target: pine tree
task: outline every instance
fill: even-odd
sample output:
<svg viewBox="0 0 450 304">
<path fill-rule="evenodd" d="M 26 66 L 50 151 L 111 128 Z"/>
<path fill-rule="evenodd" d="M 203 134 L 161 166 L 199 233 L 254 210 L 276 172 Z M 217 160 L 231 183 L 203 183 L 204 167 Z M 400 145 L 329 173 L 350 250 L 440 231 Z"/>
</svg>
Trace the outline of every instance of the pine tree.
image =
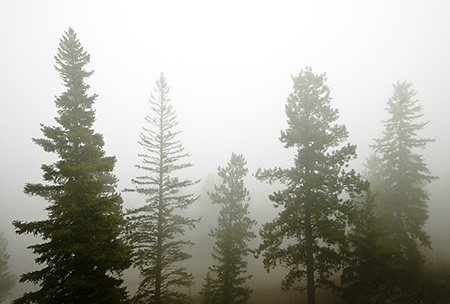
<svg viewBox="0 0 450 304">
<path fill-rule="evenodd" d="M 279 181 L 287 186 L 284 190 L 278 191 L 269 197 L 276 207 L 283 208 L 274 220 L 265 224 L 260 232 L 263 242 L 256 251 L 263 254 L 265 266 L 268 270 L 278 264 L 285 266 L 289 271 L 283 282 L 283 288 L 290 289 L 298 281 L 306 277 L 306 286 L 309 304 L 315 303 L 315 283 L 330 283 L 329 278 L 341 263 L 341 257 L 335 246 L 345 242 L 346 213 L 350 205 L 350 200 L 343 200 L 344 193 L 350 195 L 360 187 L 359 177 L 352 171 L 345 171 L 348 162 L 356 157 L 355 145 L 343 145 L 348 135 L 345 126 L 336 124 L 338 117 L 338 111 L 330 106 L 330 92 L 324 74 L 318 76 L 314 75 L 309 67 L 293 78 L 294 92 L 289 95 L 286 107 L 286 112 L 288 119 L 288 128 L 281 132 L 280 140 L 288 148 L 297 148 L 293 167 L 286 169 L 276 168 L 269 170 L 258 169 L 256 175 L 259 179 L 270 182 Z"/>
<path fill-rule="evenodd" d="M 392 300 L 401 300 L 410 303 L 418 303 L 420 296 L 422 282 L 420 275 L 424 259 L 420 251 L 420 246 L 430 246 L 429 238 L 424 230 L 424 226 L 428 217 L 427 204 L 429 196 L 424 187 L 436 178 L 430 174 L 422 156 L 417 153 L 417 149 L 423 149 L 432 139 L 417 138 L 417 132 L 425 127 L 428 122 L 416 122 L 421 116 L 422 107 L 415 97 L 416 93 L 412 88 L 412 84 L 407 82 L 397 82 L 394 86 L 394 93 L 387 103 L 387 109 L 389 117 L 384 123 L 383 137 L 375 140 L 373 148 L 378 158 L 378 171 L 371 173 L 378 181 L 377 207 L 383 216 L 383 224 L 389 233 L 385 239 L 386 243 L 395 250 L 394 261 L 398 268 L 396 279 L 390 290 Z"/>
<path fill-rule="evenodd" d="M 244 259 L 249 253 L 247 242 L 256 236 L 251 230 L 252 226 L 257 222 L 249 218 L 248 201 L 249 192 L 244 185 L 244 179 L 248 172 L 245 158 L 241 155 L 232 154 L 231 159 L 225 168 L 218 167 L 218 175 L 222 180 L 221 186 L 215 186 L 215 192 L 209 194 L 212 203 L 222 205 L 217 227 L 209 234 L 217 239 L 214 249 L 213 257 L 218 263 L 209 267 L 209 271 L 216 276 L 211 279 L 212 293 L 212 303 L 223 304 L 229 304 L 246 303 L 250 297 L 251 291 L 249 287 L 244 286 L 245 282 L 252 276 L 244 274 L 247 272 L 247 263 Z"/>
<path fill-rule="evenodd" d="M 151 94 L 150 104 L 153 116 L 146 115 L 146 121 L 150 127 L 143 129 L 139 144 L 145 149 L 145 153 L 139 155 L 142 160 L 142 164 L 136 166 L 146 174 L 132 180 L 136 188 L 131 190 L 141 194 L 145 197 L 145 205 L 128 211 L 127 218 L 127 238 L 134 249 L 133 258 L 133 263 L 139 269 L 142 279 L 134 299 L 138 303 L 155 303 L 160 304 L 189 303 L 190 298 L 179 290 L 180 287 L 189 287 L 192 283 L 193 276 L 184 268 L 176 264 L 191 258 L 184 250 L 186 246 L 191 246 L 192 242 L 181 239 L 187 227 L 193 229 L 196 221 L 181 215 L 179 211 L 191 205 L 197 198 L 190 194 L 185 194 L 185 189 L 196 183 L 189 180 L 181 180 L 173 174 L 177 171 L 193 165 L 181 161 L 190 155 L 185 153 L 181 141 L 177 140 L 177 136 L 180 132 L 175 130 L 177 124 L 175 111 L 169 103 L 169 88 L 162 72 L 156 83 L 155 95 Z"/>
<path fill-rule="evenodd" d="M 7 298 L 11 289 L 15 287 L 17 279 L 17 277 L 10 271 L 8 266 L 8 262 L 10 255 L 8 254 L 7 247 L 8 241 L 4 238 L 4 234 L 2 231 L 0 234 L 0 303 L 3 303 Z"/>
<path fill-rule="evenodd" d="M 39 290 L 26 293 L 13 303 L 124 303 L 127 297 L 126 289 L 120 286 L 123 280 L 118 276 L 130 265 L 129 250 L 119 237 L 123 221 L 121 196 L 115 192 L 116 177 L 112 174 L 116 159 L 112 156 L 106 156 L 102 148 L 104 144 L 102 135 L 94 132 L 92 127 L 95 119 L 93 105 L 97 95 L 88 95 L 89 85 L 85 84 L 85 79 L 92 75 L 93 71 L 88 71 L 84 68 L 90 61 L 90 55 L 84 51 L 74 30 L 70 28 L 60 40 L 55 67 L 59 73 L 67 90 L 57 97 L 55 102 L 59 116 L 55 118 L 59 126 L 52 127 L 41 125 L 41 129 L 45 138 L 32 140 L 47 152 L 57 153 L 59 159 L 55 163 L 42 165 L 44 184 L 27 183 L 24 189 L 24 193 L 42 197 L 50 202 L 47 208 L 48 218 L 43 220 L 30 222 L 13 221 L 18 234 L 29 233 L 40 236 L 45 242 L 29 246 L 39 257 L 35 259 L 38 264 L 45 265 L 42 269 L 23 274 L 20 279 L 21 282 L 30 282 L 41 285 Z"/>
</svg>

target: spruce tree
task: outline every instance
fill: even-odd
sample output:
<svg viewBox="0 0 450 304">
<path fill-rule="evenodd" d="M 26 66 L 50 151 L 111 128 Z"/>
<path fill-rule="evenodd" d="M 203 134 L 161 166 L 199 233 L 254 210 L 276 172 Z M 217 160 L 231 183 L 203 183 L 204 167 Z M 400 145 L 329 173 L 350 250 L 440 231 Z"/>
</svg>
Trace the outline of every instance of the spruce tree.
<svg viewBox="0 0 450 304">
<path fill-rule="evenodd" d="M 4 238 L 4 234 L 2 231 L 0 234 L 0 303 L 3 303 L 7 298 L 11 289 L 16 285 L 17 277 L 10 271 L 8 266 L 8 262 L 10 255 L 8 254 L 7 247 L 8 241 Z"/>
<path fill-rule="evenodd" d="M 142 279 L 134 299 L 138 303 L 154 303 L 161 304 L 190 303 L 190 298 L 179 289 L 183 287 L 189 287 L 192 283 L 193 276 L 183 267 L 178 264 L 188 259 L 190 255 L 184 251 L 186 246 L 191 246 L 192 242 L 182 238 L 186 228 L 193 229 L 196 221 L 181 215 L 180 210 L 187 208 L 198 198 L 186 192 L 188 187 L 196 183 L 188 179 L 180 179 L 174 174 L 178 171 L 193 165 L 183 161 L 189 154 L 184 152 L 184 148 L 181 142 L 177 137 L 181 131 L 176 131 L 177 123 L 175 110 L 169 102 L 169 88 L 165 77 L 162 73 L 156 82 L 155 95 L 151 94 L 150 102 L 152 114 L 145 117 L 148 127 L 144 128 L 141 134 L 139 143 L 146 152 L 138 155 L 142 158 L 142 164 L 135 166 L 144 173 L 131 181 L 135 184 L 135 189 L 128 189 L 144 196 L 146 202 L 142 206 L 127 211 L 127 237 L 130 244 L 134 249 L 133 254 L 133 264 L 140 272 Z"/>
<path fill-rule="evenodd" d="M 356 146 L 345 143 L 348 133 L 344 125 L 337 124 L 338 110 L 331 107 L 330 91 L 326 83 L 326 74 L 315 75 L 310 68 L 306 68 L 296 77 L 292 77 L 294 92 L 289 95 L 286 106 L 286 114 L 288 118 L 288 128 L 281 132 L 280 141 L 288 148 L 296 148 L 296 153 L 293 166 L 287 169 L 277 168 L 266 170 L 258 169 L 256 175 L 259 179 L 271 182 L 278 181 L 285 185 L 285 189 L 273 193 L 269 198 L 277 207 L 282 209 L 274 220 L 264 224 L 260 232 L 263 241 L 257 252 L 263 254 L 263 263 L 268 270 L 280 263 L 289 270 L 283 282 L 283 288 L 288 289 L 294 287 L 296 282 L 306 278 L 306 286 L 309 304 L 315 303 L 315 284 L 330 283 L 329 277 L 339 267 L 342 259 L 336 247 L 345 242 L 346 214 L 351 205 L 351 199 L 343 199 L 345 193 L 351 198 L 353 192 L 359 191 L 360 185 L 359 177 L 351 170 L 346 170 L 349 161 L 356 157 Z"/>
<path fill-rule="evenodd" d="M 49 201 L 48 217 L 43 220 L 29 222 L 13 221 L 18 234 L 29 233 L 40 236 L 45 242 L 29 246 L 35 254 L 39 255 L 35 261 L 44 268 L 21 275 L 20 281 L 40 284 L 40 289 L 26 293 L 13 303 L 124 303 L 128 295 L 119 276 L 130 265 L 129 251 L 120 238 L 121 227 L 123 223 L 122 200 L 119 194 L 115 192 L 116 180 L 113 171 L 116 159 L 112 156 L 106 156 L 103 150 L 104 142 L 102 135 L 94 132 L 92 127 L 95 120 L 93 105 L 98 95 L 88 95 L 89 85 L 84 82 L 94 71 L 86 71 L 86 66 L 90 61 L 90 56 L 81 45 L 74 30 L 70 27 L 60 40 L 55 67 L 62 79 L 66 89 L 55 101 L 59 116 L 55 118 L 58 125 L 53 127 L 41 125 L 44 138 L 32 140 L 47 152 L 57 153 L 58 159 L 55 163 L 42 165 L 44 183 L 27 183 L 23 189 L 26 194 L 39 196 Z"/>
<path fill-rule="evenodd" d="M 377 172 L 369 172 L 378 183 L 376 201 L 377 207 L 383 218 L 383 224 L 389 233 L 384 242 L 395 251 L 394 262 L 398 268 L 397 274 L 389 292 L 392 301 L 404 301 L 410 303 L 419 303 L 422 283 L 421 274 L 424 258 L 420 250 L 420 246 L 430 246 L 429 237 L 424 230 L 424 226 L 428 218 L 427 203 L 429 196 L 424 187 L 437 177 L 432 176 L 422 156 L 418 153 L 418 149 L 424 149 L 432 139 L 419 138 L 416 133 L 426 126 L 428 122 L 417 122 L 422 116 L 422 107 L 415 97 L 416 93 L 409 82 L 397 82 L 394 86 L 394 93 L 387 103 L 387 109 L 389 117 L 384 123 L 383 137 L 375 140 L 373 148 L 378 158 L 377 165 Z"/>
<path fill-rule="evenodd" d="M 247 263 L 244 258 L 249 254 L 249 249 L 247 243 L 256 236 L 251 230 L 252 226 L 257 223 L 248 216 L 248 197 L 249 193 L 244 184 L 244 179 L 248 172 L 245 158 L 241 155 L 232 154 L 231 159 L 225 168 L 218 167 L 218 175 L 222 180 L 220 186 L 215 186 L 215 192 L 209 194 L 212 203 L 222 205 L 217 227 L 209 234 L 217 239 L 214 249 L 213 257 L 218 263 L 210 266 L 208 276 L 211 271 L 214 277 L 206 277 L 203 294 L 212 293 L 212 303 L 223 304 L 231 304 L 246 303 L 250 296 L 251 292 L 250 288 L 244 285 L 251 276 L 246 274 L 247 270 Z"/>
</svg>

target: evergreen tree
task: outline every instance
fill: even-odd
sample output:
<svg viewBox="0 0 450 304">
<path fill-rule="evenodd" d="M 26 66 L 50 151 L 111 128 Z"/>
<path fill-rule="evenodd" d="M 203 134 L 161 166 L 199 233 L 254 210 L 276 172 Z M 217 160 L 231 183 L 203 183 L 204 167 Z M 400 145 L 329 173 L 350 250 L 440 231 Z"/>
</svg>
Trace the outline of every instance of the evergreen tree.
<svg viewBox="0 0 450 304">
<path fill-rule="evenodd" d="M 133 263 L 139 269 L 142 279 L 134 299 L 138 303 L 153 303 L 162 304 L 189 303 L 191 299 L 177 288 L 181 287 L 189 287 L 192 283 L 192 275 L 187 272 L 185 268 L 176 264 L 191 258 L 183 249 L 187 246 L 191 246 L 192 242 L 181 239 L 186 228 L 194 228 L 196 220 L 180 215 L 179 211 L 191 205 L 196 199 L 192 194 L 186 194 L 185 189 L 194 184 L 191 180 L 181 180 L 173 174 L 177 171 L 193 165 L 181 161 L 190 155 L 185 153 L 181 141 L 177 140 L 177 136 L 180 132 L 175 130 L 177 124 L 175 111 L 169 103 L 169 88 L 162 72 L 156 83 L 155 95 L 151 94 L 150 103 L 154 116 L 145 115 L 149 128 L 143 128 L 139 144 L 146 150 L 144 154 L 139 155 L 142 159 L 142 164 L 136 166 L 146 174 L 131 180 L 136 185 L 134 191 L 145 196 L 145 205 L 128 211 L 127 220 L 127 235 L 130 245 L 134 248 L 133 257 Z"/>
<path fill-rule="evenodd" d="M 84 51 L 74 30 L 70 28 L 60 40 L 55 67 L 59 73 L 67 90 L 57 97 L 55 101 L 59 116 L 55 120 L 60 125 L 53 127 L 40 125 L 45 138 L 32 140 L 47 152 L 57 153 L 59 159 L 54 164 L 42 165 L 44 184 L 26 184 L 24 190 L 26 194 L 43 197 L 50 202 L 47 219 L 31 222 L 13 221 L 18 234 L 30 233 L 40 236 L 45 242 L 29 246 L 39 256 L 35 262 L 45 266 L 41 269 L 23 274 L 20 279 L 21 282 L 30 282 L 41 285 L 39 290 L 26 293 L 13 303 L 124 303 L 127 297 L 126 289 L 120 286 L 123 280 L 118 277 L 130 265 L 129 250 L 119 237 L 123 221 L 121 196 L 115 192 L 116 178 L 112 173 L 116 159 L 112 156 L 105 156 L 103 149 L 104 143 L 102 135 L 94 132 L 92 127 L 95 119 L 92 107 L 97 95 L 88 95 L 89 86 L 84 81 L 94 72 L 84 69 L 90 61 L 90 55 Z"/>
<path fill-rule="evenodd" d="M 370 192 L 374 194 L 373 195 L 377 196 L 380 190 L 382 183 L 382 179 L 379 173 L 381 169 L 381 161 L 377 154 L 373 153 L 370 157 L 366 159 L 366 163 L 364 164 L 365 168 L 364 172 L 363 173 L 363 177 L 368 181 L 370 181 Z"/>
<path fill-rule="evenodd" d="M 341 279 L 343 293 L 343 297 L 347 303 L 353 303 L 357 304 L 362 303 L 386 303 L 386 299 L 387 292 L 392 283 L 392 279 L 395 273 L 395 266 L 392 259 L 393 255 L 393 251 L 382 242 L 386 234 L 386 229 L 383 228 L 380 217 L 375 211 L 374 202 L 374 198 L 370 191 L 368 184 L 365 185 L 366 190 L 359 200 L 355 199 L 356 204 L 350 211 L 348 215 L 350 227 L 350 231 L 348 235 L 349 247 L 344 251 L 346 258 L 346 265 L 342 272 Z"/>
<path fill-rule="evenodd" d="M 200 304 L 210 304 L 214 303 L 214 297 L 215 283 L 211 275 L 211 272 L 208 270 L 205 277 L 204 282 L 201 289 L 200 294 L 201 295 Z"/>
<path fill-rule="evenodd" d="M 288 128 L 281 132 L 280 140 L 288 148 L 297 148 L 293 167 L 286 169 L 276 168 L 269 170 L 258 169 L 256 176 L 261 180 L 265 180 L 269 182 L 278 181 L 286 185 L 284 190 L 278 191 L 269 197 L 277 207 L 283 208 L 274 220 L 265 224 L 260 232 L 263 242 L 259 247 L 257 253 L 263 253 L 265 267 L 269 270 L 279 263 L 288 268 L 289 272 L 283 281 L 283 288 L 288 289 L 306 276 L 306 284 L 309 304 L 315 303 L 315 283 L 330 283 L 329 276 L 340 266 L 341 258 L 336 246 L 345 242 L 346 213 L 351 204 L 351 200 L 343 200 L 343 194 L 351 194 L 360 188 L 359 177 L 352 171 L 345 171 L 348 162 L 356 157 L 355 145 L 343 145 L 348 135 L 345 126 L 336 124 L 338 117 L 338 111 L 330 106 L 330 92 L 324 74 L 318 76 L 314 75 L 312 69 L 308 68 L 292 79 L 294 83 L 294 92 L 289 95 L 286 107 L 286 112 L 288 119 Z"/>
<path fill-rule="evenodd" d="M 216 238 L 216 244 L 214 248 L 213 257 L 218 263 L 209 267 L 210 272 L 214 274 L 214 278 L 210 278 L 206 277 L 206 287 L 212 286 L 212 303 L 223 304 L 229 304 L 246 303 L 250 297 L 251 291 L 249 287 L 242 286 L 252 276 L 244 274 L 247 272 L 247 263 L 244 259 L 249 253 L 247 242 L 256 236 L 251 230 L 252 226 L 257 223 L 248 216 L 248 197 L 249 193 L 244 184 L 244 179 L 248 172 L 245 158 L 241 155 L 232 154 L 231 159 L 225 168 L 218 167 L 218 175 L 222 180 L 221 186 L 215 186 L 215 192 L 209 194 L 212 203 L 222 205 L 218 222 L 218 227 L 211 231 L 210 235 Z"/>
<path fill-rule="evenodd" d="M 0 235 L 0 303 L 3 303 L 7 298 L 11 289 L 16 285 L 17 277 L 9 271 L 8 263 L 9 255 L 7 249 L 7 241 L 4 237 L 3 231 Z"/>
<path fill-rule="evenodd" d="M 394 93 L 387 103 L 387 109 L 389 117 L 384 123 L 383 136 L 379 139 L 375 139 L 375 144 L 372 146 L 378 158 L 378 172 L 370 172 L 378 182 L 377 207 L 383 216 L 383 224 L 389 233 L 384 242 L 395 250 L 394 261 L 398 268 L 395 281 L 392 285 L 389 293 L 392 301 L 401 301 L 409 303 L 419 303 L 422 285 L 421 270 L 424 260 L 423 256 L 420 251 L 420 246 L 430 246 L 429 238 L 423 228 L 428 217 L 427 204 L 429 196 L 424 187 L 436 178 L 431 175 L 421 155 L 417 153 L 417 149 L 424 147 L 433 140 L 417 138 L 417 132 L 423 129 L 428 122 L 416 122 L 421 116 L 422 107 L 415 98 L 416 92 L 411 88 L 413 84 L 406 82 L 397 82 L 394 86 Z"/>
</svg>

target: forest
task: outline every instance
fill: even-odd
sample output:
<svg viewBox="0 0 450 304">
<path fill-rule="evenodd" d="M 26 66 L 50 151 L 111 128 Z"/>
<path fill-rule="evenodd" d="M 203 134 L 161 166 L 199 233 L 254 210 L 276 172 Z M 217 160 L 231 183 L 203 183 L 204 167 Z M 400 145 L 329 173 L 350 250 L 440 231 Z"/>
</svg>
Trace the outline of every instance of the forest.
<svg viewBox="0 0 450 304">
<path fill-rule="evenodd" d="M 110 302 L 249 303 L 449 303 L 450 209 L 447 190 L 450 183 L 447 88 L 450 78 L 449 1 L 362 1 L 344 0 L 290 1 L 174 1 L 0 0 L 0 99 L 2 103 L 0 175 L 1 186 L 0 237 L 0 303 L 75 303 Z"/>
<path fill-rule="evenodd" d="M 260 167 L 254 172 L 249 171 L 246 156 L 234 150 L 227 162 L 218 165 L 216 174 L 203 179 L 185 173 L 195 166 L 180 137 L 182 132 L 176 110 L 171 100 L 169 81 L 163 73 L 155 80 L 139 139 L 133 148 L 139 159 L 129 188 L 118 190 L 118 178 L 115 174 L 116 156 L 106 154 L 104 136 L 94 130 L 94 122 L 101 113 L 94 110 L 97 94 L 91 93 L 87 79 L 94 73 L 89 69 L 90 53 L 84 49 L 73 28 L 69 28 L 60 39 L 54 65 L 65 89 L 54 99 L 57 114 L 54 125 L 40 124 L 41 135 L 32 139 L 35 144 L 56 157 L 54 162 L 41 164 L 42 182 L 28 182 L 23 189 L 25 194 L 42 198 L 47 202 L 45 218 L 32 220 L 15 219 L 12 223 L 17 234 L 37 236 L 37 242 L 28 246 L 34 255 L 37 269 L 17 275 L 9 270 L 8 240 L 0 234 L 0 302 L 5 301 L 15 284 L 28 283 L 34 285 L 11 303 L 309 303 L 447 303 L 450 299 L 450 261 L 433 258 L 431 239 L 426 229 L 430 196 L 427 186 L 439 179 L 430 170 L 422 153 L 435 139 L 417 135 L 429 124 L 412 82 L 400 80 L 393 83 L 391 96 L 386 102 L 387 119 L 379 123 L 383 134 L 370 145 L 371 153 L 360 172 L 354 169 L 351 163 L 357 159 L 357 146 L 349 141 L 349 133 L 332 101 L 332 91 L 325 73 L 317 73 L 308 65 L 291 78 L 291 91 L 285 101 L 286 128 L 279 131 L 279 145 L 290 152 L 289 166 L 283 161 L 271 168 Z M 255 199 L 262 200 L 262 194 L 250 191 L 256 181 L 266 198 L 255 208 L 250 205 Z M 273 208 L 273 215 L 262 221 L 259 212 Z M 124 201 L 134 199 L 134 208 L 124 208 Z"/>
</svg>

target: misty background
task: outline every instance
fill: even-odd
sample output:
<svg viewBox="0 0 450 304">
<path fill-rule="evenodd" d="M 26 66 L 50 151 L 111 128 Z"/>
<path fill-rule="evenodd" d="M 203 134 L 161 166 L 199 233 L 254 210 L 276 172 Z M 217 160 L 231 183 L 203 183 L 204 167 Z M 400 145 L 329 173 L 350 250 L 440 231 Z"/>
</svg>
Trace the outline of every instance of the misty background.
<svg viewBox="0 0 450 304">
<path fill-rule="evenodd" d="M 434 252 L 445 252 L 450 261 L 450 206 L 448 191 L 450 184 L 450 162 L 448 158 L 450 147 L 450 93 L 450 3 L 445 1 L 226 1 L 26 1 L 0 0 L 0 98 L 2 109 L 0 124 L 1 153 L 0 162 L 0 228 L 8 242 L 10 270 L 18 275 L 35 269 L 34 256 L 26 247 L 39 241 L 32 236 L 15 235 L 11 222 L 15 220 L 34 220 L 45 218 L 47 202 L 40 198 L 24 195 L 22 189 L 26 182 L 42 182 L 41 164 L 55 161 L 56 156 L 45 152 L 30 139 L 42 137 L 39 124 L 53 125 L 56 114 L 54 99 L 63 89 L 61 80 L 53 65 L 60 37 L 70 27 L 74 28 L 83 47 L 92 56 L 88 68 L 95 71 L 87 82 L 91 86 L 90 93 L 97 93 L 95 131 L 104 135 L 106 153 L 117 157 L 115 173 L 119 179 L 118 190 L 131 187 L 131 179 L 138 174 L 134 166 L 139 163 L 138 153 L 142 152 L 137 142 L 144 123 L 144 115 L 151 112 L 148 99 L 160 72 L 164 72 L 171 90 L 169 96 L 178 116 L 180 136 L 194 166 L 182 173 L 193 180 L 202 179 L 195 192 L 203 196 L 189 211 L 194 217 L 208 201 L 204 192 L 209 190 L 219 166 L 225 166 L 232 152 L 245 155 L 250 173 L 245 184 L 250 192 L 250 215 L 259 222 L 254 231 L 277 214 L 267 196 L 274 188 L 256 181 L 252 175 L 257 168 L 286 167 L 291 165 L 293 152 L 285 149 L 278 139 L 286 124 L 284 108 L 288 94 L 292 91 L 291 75 L 296 75 L 306 66 L 312 66 L 314 74 L 327 73 L 333 107 L 340 110 L 340 123 L 345 124 L 349 132 L 349 142 L 358 146 L 358 160 L 353 162 L 354 168 L 361 173 L 366 158 L 370 156 L 373 139 L 381 136 L 382 122 L 387 116 L 384 106 L 393 93 L 392 84 L 398 80 L 411 82 L 423 107 L 423 121 L 430 122 L 418 136 L 434 138 L 423 154 L 432 174 L 441 178 L 430 185 L 429 220 L 426 228 L 433 241 Z M 124 193 L 124 208 L 131 208 L 142 204 L 142 197 Z M 191 269 L 195 277 L 203 278 L 207 265 L 201 269 Z M 249 265 L 249 271 L 264 271 L 261 263 Z M 17 298 L 25 287 L 18 283 L 12 295 Z M 279 287 L 280 279 L 272 283 Z"/>
</svg>

